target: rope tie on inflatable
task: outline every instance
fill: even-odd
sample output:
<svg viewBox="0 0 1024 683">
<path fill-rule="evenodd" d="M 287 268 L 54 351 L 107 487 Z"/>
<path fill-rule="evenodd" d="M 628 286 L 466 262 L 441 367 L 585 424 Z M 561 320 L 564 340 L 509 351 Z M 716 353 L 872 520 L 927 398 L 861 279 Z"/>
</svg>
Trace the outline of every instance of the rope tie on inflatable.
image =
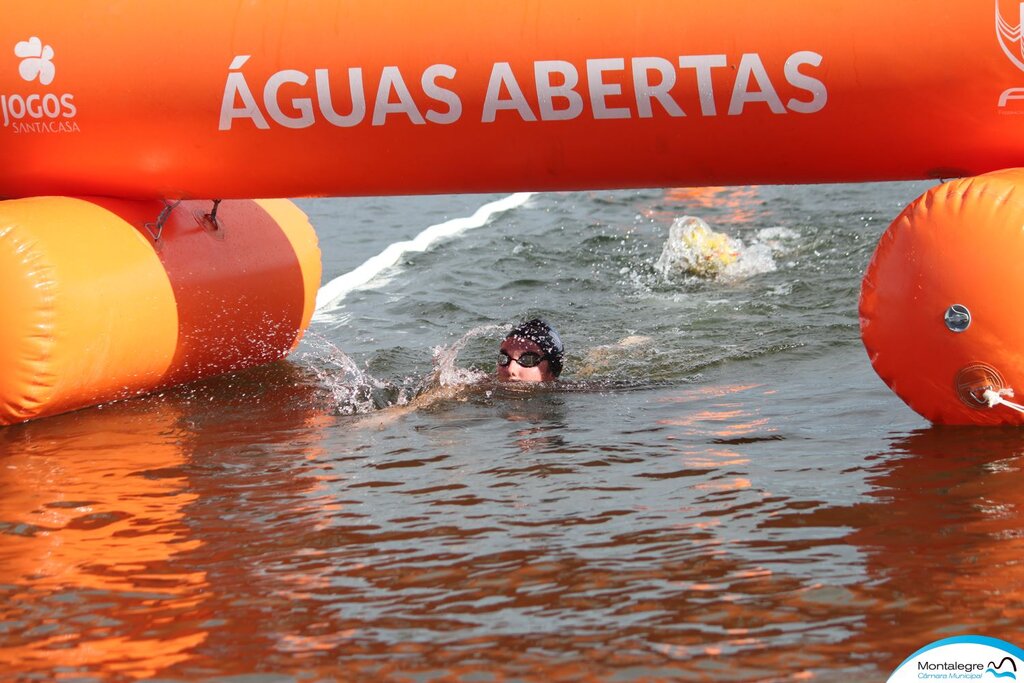
<svg viewBox="0 0 1024 683">
<path fill-rule="evenodd" d="M 986 389 L 982 395 L 989 408 L 993 408 L 999 405 L 1003 405 L 1019 412 L 1024 413 L 1024 405 L 1019 404 L 1005 399 L 1004 396 L 1014 396 L 1014 389 L 1002 388 L 997 391 L 992 389 Z"/>
<path fill-rule="evenodd" d="M 220 199 L 213 199 L 213 207 L 210 213 L 206 215 L 206 219 L 210 221 L 215 229 L 219 229 L 219 225 L 217 221 L 217 214 L 219 206 L 222 200 Z"/>
<path fill-rule="evenodd" d="M 148 222 L 144 224 L 145 229 L 149 232 L 155 242 L 159 242 L 162 236 L 164 227 L 173 210 L 180 204 L 182 200 L 178 200 L 172 203 L 168 202 L 164 199 L 164 208 L 162 209 L 155 222 Z"/>
</svg>

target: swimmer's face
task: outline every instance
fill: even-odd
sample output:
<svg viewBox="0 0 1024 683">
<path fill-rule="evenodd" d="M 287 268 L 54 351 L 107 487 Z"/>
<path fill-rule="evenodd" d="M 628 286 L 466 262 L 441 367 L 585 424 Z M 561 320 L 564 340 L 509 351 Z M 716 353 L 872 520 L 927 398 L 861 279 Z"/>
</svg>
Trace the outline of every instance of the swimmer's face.
<svg viewBox="0 0 1024 683">
<path fill-rule="evenodd" d="M 505 381 L 538 382 L 554 381 L 555 377 L 551 371 L 549 362 L 545 359 L 533 367 L 524 367 L 517 361 L 522 355 L 531 353 L 540 356 L 544 355 L 540 347 L 536 342 L 516 337 L 512 337 L 504 340 L 501 345 L 500 352 L 505 354 L 513 360 L 504 366 L 499 363 L 497 367 L 498 380 Z M 504 356 L 500 355 L 499 359 L 504 362 Z"/>
</svg>

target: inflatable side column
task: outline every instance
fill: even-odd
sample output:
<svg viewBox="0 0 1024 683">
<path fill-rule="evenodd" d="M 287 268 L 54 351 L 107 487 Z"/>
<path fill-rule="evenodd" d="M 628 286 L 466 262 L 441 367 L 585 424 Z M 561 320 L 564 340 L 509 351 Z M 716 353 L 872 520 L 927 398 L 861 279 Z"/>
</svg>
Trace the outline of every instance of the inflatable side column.
<svg viewBox="0 0 1024 683">
<path fill-rule="evenodd" d="M 896 394 L 921 415 L 935 424 L 1024 425 L 1024 378 L 1024 169 L 1010 169 L 952 181 L 935 187 L 909 205 L 884 233 L 863 278 L 860 306 L 862 338 L 874 369 Z"/>
<path fill-rule="evenodd" d="M 211 221 L 211 201 L 183 201 L 177 204 L 92 198 L 39 197 L 0 202 L 0 424 L 5 425 L 145 393 L 161 388 L 277 360 L 293 349 L 311 320 L 321 267 L 316 237 L 304 213 L 287 200 L 224 201 Z"/>
</svg>

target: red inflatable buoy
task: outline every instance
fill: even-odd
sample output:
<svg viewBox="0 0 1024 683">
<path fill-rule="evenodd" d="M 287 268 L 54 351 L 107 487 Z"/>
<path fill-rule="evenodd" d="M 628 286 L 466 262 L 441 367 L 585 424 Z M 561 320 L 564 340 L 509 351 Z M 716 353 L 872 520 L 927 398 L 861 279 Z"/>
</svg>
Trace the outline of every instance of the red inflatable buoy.
<svg viewBox="0 0 1024 683">
<path fill-rule="evenodd" d="M 875 371 L 908 406 L 935 424 L 1023 425 L 1024 415 L 1012 403 L 1024 397 L 1024 321 L 1018 309 L 1024 289 L 1024 169 L 1011 169 L 948 182 L 932 189 L 909 205 L 884 233 L 864 276 L 860 301 L 860 322 L 863 341 Z"/>
</svg>

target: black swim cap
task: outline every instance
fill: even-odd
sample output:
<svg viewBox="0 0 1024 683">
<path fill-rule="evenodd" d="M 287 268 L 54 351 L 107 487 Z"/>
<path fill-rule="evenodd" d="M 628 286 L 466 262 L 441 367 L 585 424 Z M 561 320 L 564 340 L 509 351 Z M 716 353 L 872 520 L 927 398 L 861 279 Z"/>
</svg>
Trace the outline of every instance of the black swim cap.
<svg viewBox="0 0 1024 683">
<path fill-rule="evenodd" d="M 558 377 L 562 371 L 564 347 L 559 335 L 555 329 L 542 319 L 536 318 L 522 323 L 511 330 L 506 337 L 506 339 L 514 337 L 535 342 L 547 358 L 553 376 Z"/>
</svg>

